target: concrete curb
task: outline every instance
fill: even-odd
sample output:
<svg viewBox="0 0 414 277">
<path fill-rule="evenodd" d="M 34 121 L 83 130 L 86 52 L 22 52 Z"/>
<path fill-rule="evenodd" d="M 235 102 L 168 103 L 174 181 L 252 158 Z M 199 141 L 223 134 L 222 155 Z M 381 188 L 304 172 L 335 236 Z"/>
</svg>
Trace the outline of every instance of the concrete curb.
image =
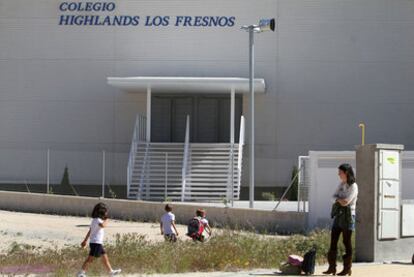
<svg viewBox="0 0 414 277">
<path fill-rule="evenodd" d="M 14 211 L 81 216 L 89 216 L 94 205 L 98 202 L 104 202 L 110 207 L 110 217 L 117 219 L 139 221 L 157 222 L 164 211 L 164 203 L 116 199 L 105 199 L 90 197 L 72 196 L 56 195 L 20 192 L 0 191 L 0 209 Z M 209 219 L 215 226 L 233 228 L 248 229 L 263 232 L 290 233 L 300 233 L 305 231 L 306 217 L 306 213 L 292 212 L 281 212 L 235 208 L 228 208 L 205 206 L 199 206 L 187 204 L 172 203 L 177 223 L 186 224 L 194 215 L 197 208 L 206 208 Z"/>
</svg>

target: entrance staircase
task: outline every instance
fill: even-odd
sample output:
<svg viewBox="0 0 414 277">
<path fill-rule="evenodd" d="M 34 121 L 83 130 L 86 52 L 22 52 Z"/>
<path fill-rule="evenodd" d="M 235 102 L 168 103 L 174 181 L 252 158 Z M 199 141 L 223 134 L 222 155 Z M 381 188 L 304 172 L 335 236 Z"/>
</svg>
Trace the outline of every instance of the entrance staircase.
<svg viewBox="0 0 414 277">
<path fill-rule="evenodd" d="M 240 191 L 243 147 L 244 143 L 244 117 L 241 120 L 239 143 L 189 143 L 189 116 L 187 120 L 185 139 L 185 143 L 158 143 L 145 141 L 145 120 L 144 116 L 138 116 L 135 127 L 128 167 L 128 198 L 133 199 L 156 201 L 231 201 L 239 199 Z"/>
</svg>

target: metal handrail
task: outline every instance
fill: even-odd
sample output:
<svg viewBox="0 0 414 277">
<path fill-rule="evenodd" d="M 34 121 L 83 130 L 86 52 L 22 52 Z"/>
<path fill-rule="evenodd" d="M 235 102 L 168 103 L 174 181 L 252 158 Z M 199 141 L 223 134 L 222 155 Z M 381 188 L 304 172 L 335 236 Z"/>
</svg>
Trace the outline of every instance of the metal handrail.
<svg viewBox="0 0 414 277">
<path fill-rule="evenodd" d="M 137 115 L 136 118 L 131 145 L 127 169 L 127 189 L 128 195 L 130 190 L 132 179 L 133 170 L 135 162 L 135 155 L 138 145 L 139 142 L 142 141 L 142 138 L 145 138 L 145 128 L 143 128 L 143 124 L 146 120 L 145 116 L 141 115 Z M 141 197 L 140 192 L 141 194 L 141 188 L 139 188 L 138 196 L 139 200 Z"/>
<path fill-rule="evenodd" d="M 306 212 L 306 203 L 308 196 L 308 192 L 305 193 L 304 189 L 307 189 L 307 186 L 303 185 L 306 183 L 306 170 L 307 166 L 306 165 L 306 161 L 309 160 L 309 156 L 299 156 L 298 159 L 298 168 L 302 168 L 304 169 L 299 172 L 298 179 L 298 193 L 297 197 L 298 207 L 298 212 L 300 212 L 301 210 L 301 204 L 303 205 L 302 208 L 302 212 Z M 303 191 L 303 196 L 302 194 Z"/>
<path fill-rule="evenodd" d="M 145 142 L 145 152 L 142 166 L 137 196 L 137 199 L 141 200 L 142 199 L 142 195 L 144 183 L 144 175 L 146 172 L 146 168 L 148 161 L 148 155 L 149 141 L 147 141 L 147 137 L 146 132 L 147 132 L 146 123 L 147 121 L 145 116 L 140 116 L 140 122 L 138 128 L 139 128 L 138 139 L 141 142 Z M 148 189 L 147 192 L 148 194 Z"/>
<path fill-rule="evenodd" d="M 229 201 L 231 201 L 233 207 L 234 203 L 234 142 L 231 142 L 230 145 L 229 162 L 228 169 L 227 188 L 228 194 L 227 192 L 227 197 Z"/>
<path fill-rule="evenodd" d="M 127 193 L 129 194 L 130 189 L 131 185 L 132 177 L 132 169 L 134 162 L 134 157 L 136 141 L 137 131 L 137 123 L 139 119 L 138 115 L 137 114 L 136 120 L 134 126 L 133 134 L 131 144 L 130 150 L 128 163 L 127 170 Z"/>
<path fill-rule="evenodd" d="M 297 173 L 293 177 L 289 185 L 285 191 L 280 198 L 278 202 L 274 208 L 273 211 L 276 211 L 279 206 L 291 188 L 295 182 L 298 178 L 298 177 L 303 169 L 303 167 L 299 167 Z"/>
<path fill-rule="evenodd" d="M 188 160 L 189 152 L 190 136 L 190 118 L 187 114 L 186 121 L 185 141 L 184 146 L 183 160 L 182 175 L 182 181 L 181 198 L 181 202 L 184 202 L 185 200 L 186 180 L 187 174 Z"/>
<path fill-rule="evenodd" d="M 238 160 L 237 164 L 238 172 L 237 171 L 238 177 L 238 191 L 237 198 L 239 197 L 240 193 L 241 182 L 242 166 L 243 149 L 245 141 L 245 117 L 243 116 L 241 116 L 240 127 L 239 139 L 238 152 Z"/>
</svg>

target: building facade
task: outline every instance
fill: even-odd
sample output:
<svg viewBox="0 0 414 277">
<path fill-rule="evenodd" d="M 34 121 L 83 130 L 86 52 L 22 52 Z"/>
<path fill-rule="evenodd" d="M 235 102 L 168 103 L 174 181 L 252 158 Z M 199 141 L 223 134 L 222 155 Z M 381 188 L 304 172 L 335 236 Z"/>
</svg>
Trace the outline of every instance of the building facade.
<svg viewBox="0 0 414 277">
<path fill-rule="evenodd" d="M 126 185 L 126 169 L 136 115 L 146 113 L 146 94 L 119 89 L 107 84 L 107 77 L 161 76 L 170 77 L 248 77 L 248 34 L 239 29 L 243 25 L 257 23 L 260 18 L 276 18 L 278 30 L 256 35 L 256 77 L 265 80 L 265 93 L 256 95 L 256 186 L 270 188 L 287 185 L 298 156 L 307 154 L 308 150 L 352 150 L 360 141 L 359 122 L 366 122 L 367 142 L 403 143 L 408 151 L 414 147 L 414 130 L 410 119 L 414 117 L 414 2 L 409 0 L 180 0 L 169 1 L 123 0 L 116 1 L 0 0 L 0 182 L 5 183 L 44 183 L 47 177 L 47 149 L 49 149 L 49 171 L 51 183 L 59 183 L 66 166 L 73 184 L 100 184 L 102 177 L 102 150 L 105 150 L 106 182 L 115 185 Z M 202 95 L 179 91 L 168 95 L 152 93 L 152 140 L 157 141 L 178 141 L 183 139 L 180 108 L 188 109 L 201 120 L 194 121 L 192 140 L 219 142 L 229 140 L 228 123 L 229 96 L 206 92 Z M 237 94 L 236 99 L 236 118 L 246 114 L 248 130 L 249 94 Z M 244 169 L 242 186 L 247 185 L 248 171 Z M 248 140 L 247 136 L 244 164 L 248 163 Z"/>
</svg>

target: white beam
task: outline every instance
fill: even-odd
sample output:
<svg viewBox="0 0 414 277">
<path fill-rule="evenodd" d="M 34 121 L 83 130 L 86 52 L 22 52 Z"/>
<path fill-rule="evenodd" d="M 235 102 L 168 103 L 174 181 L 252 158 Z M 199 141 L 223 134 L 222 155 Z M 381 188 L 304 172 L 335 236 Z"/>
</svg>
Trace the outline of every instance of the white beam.
<svg viewBox="0 0 414 277">
<path fill-rule="evenodd" d="M 152 92 L 161 93 L 192 93 L 190 94 L 199 93 L 214 93 L 227 94 L 230 88 L 234 87 L 237 93 L 249 93 L 249 79 L 244 78 L 222 77 L 210 78 L 212 77 L 107 77 L 107 83 L 110 85 L 123 90 L 135 93 L 144 93 L 150 85 Z M 255 94 L 265 94 L 265 80 L 259 78 L 254 80 Z"/>
</svg>

